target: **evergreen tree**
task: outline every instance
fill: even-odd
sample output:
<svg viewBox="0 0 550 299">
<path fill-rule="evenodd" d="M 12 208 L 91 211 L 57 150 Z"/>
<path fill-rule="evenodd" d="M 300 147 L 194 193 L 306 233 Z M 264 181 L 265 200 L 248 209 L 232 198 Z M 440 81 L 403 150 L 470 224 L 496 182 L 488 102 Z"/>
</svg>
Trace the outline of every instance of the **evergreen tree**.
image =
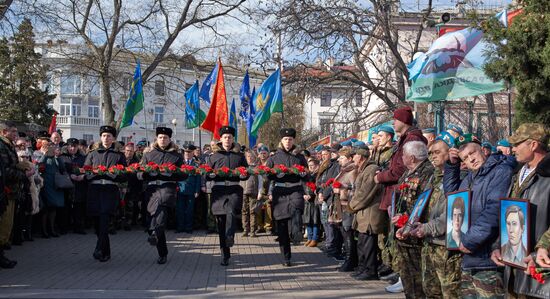
<svg viewBox="0 0 550 299">
<path fill-rule="evenodd" d="M 48 104 L 55 96 L 49 95 L 47 90 L 43 91 L 40 87 L 40 83 L 45 79 L 47 68 L 40 63 L 41 55 L 35 52 L 35 44 L 32 24 L 29 19 L 24 19 L 18 28 L 18 32 L 11 38 L 9 44 L 4 38 L 0 43 L 0 71 L 2 74 L 2 79 L 0 79 L 0 118 L 21 122 L 31 122 L 47 126 L 51 120 L 53 111 L 48 108 Z"/>
<path fill-rule="evenodd" d="M 550 0 L 520 0 L 519 2 L 523 9 L 523 13 L 515 17 L 507 29 L 495 18 L 482 25 L 487 37 L 496 45 L 494 56 L 486 66 L 486 72 L 494 79 L 503 79 L 511 83 L 517 92 L 514 123 L 515 127 L 524 122 L 533 122 L 550 123 L 550 30 Z"/>
</svg>

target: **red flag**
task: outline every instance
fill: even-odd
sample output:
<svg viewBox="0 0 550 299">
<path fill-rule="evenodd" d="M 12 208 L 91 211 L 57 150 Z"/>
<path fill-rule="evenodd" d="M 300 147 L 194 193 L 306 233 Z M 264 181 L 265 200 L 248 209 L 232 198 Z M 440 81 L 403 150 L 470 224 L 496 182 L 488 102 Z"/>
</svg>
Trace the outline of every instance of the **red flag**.
<svg viewBox="0 0 550 299">
<path fill-rule="evenodd" d="M 228 111 L 226 93 L 224 82 L 224 77 L 222 65 L 220 59 L 218 64 L 219 68 L 211 104 L 208 114 L 202 124 L 202 128 L 209 131 L 213 133 L 214 139 L 220 139 L 219 130 L 222 126 L 227 126 L 229 122 L 228 117 Z"/>
<path fill-rule="evenodd" d="M 56 132 L 56 123 L 57 113 L 54 113 L 54 114 L 51 121 L 49 128 L 49 134 L 53 134 L 51 133 Z"/>
</svg>

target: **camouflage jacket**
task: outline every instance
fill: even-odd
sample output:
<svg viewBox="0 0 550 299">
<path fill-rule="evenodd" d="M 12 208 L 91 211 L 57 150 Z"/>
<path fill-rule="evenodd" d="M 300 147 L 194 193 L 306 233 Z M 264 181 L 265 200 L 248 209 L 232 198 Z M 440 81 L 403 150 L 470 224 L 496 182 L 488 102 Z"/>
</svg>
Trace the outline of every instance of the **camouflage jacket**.
<svg viewBox="0 0 550 299">
<path fill-rule="evenodd" d="M 10 140 L 0 135 L 0 158 L 2 162 L 3 167 L 3 171 L 4 183 L 5 183 L 4 190 L 7 195 L 9 199 L 18 200 L 22 194 L 22 185 L 24 181 L 25 177 L 25 173 L 21 170 L 16 167 L 19 162 L 14 146 Z"/>
<path fill-rule="evenodd" d="M 548 250 L 550 250 L 550 227 L 541 237 L 537 244 L 536 245 L 536 249 L 540 248 L 544 248 Z"/>
</svg>

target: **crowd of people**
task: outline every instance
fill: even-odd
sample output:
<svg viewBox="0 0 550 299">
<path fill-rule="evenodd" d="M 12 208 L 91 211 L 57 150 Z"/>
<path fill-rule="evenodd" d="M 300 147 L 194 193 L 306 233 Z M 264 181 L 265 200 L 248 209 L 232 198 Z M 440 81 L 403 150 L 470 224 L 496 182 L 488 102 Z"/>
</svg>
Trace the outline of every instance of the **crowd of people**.
<svg viewBox="0 0 550 299">
<path fill-rule="evenodd" d="M 7 258 L 3 251 L 14 245 L 33 240 L 33 235 L 49 238 L 70 232 L 85 234 L 92 226 L 98 240 L 92 256 L 101 262 L 111 259 L 109 234 L 138 227 L 148 232 L 148 242 L 158 249 L 158 264 L 167 263 L 166 229 L 173 229 L 177 233 L 190 233 L 200 227 L 219 234 L 221 265 L 229 265 L 236 232 L 242 229 L 242 237 L 257 237 L 263 234 L 274 234 L 279 244 L 283 266 L 292 267 L 291 246 L 319 247 L 328 257 L 340 261 L 338 269 L 359 281 L 384 280 L 388 282 L 387 292 L 404 292 L 407 298 L 449 298 L 550 297 L 550 283 L 537 281 L 529 269 L 534 266 L 538 269 L 550 268 L 550 215 L 549 211 L 550 181 L 549 129 L 542 123 L 522 123 L 511 137 L 499 141 L 494 147 L 452 124 L 438 134 L 434 128 L 417 129 L 411 108 L 405 107 L 394 110 L 393 125 L 380 125 L 368 143 L 352 140 L 306 150 L 295 144 L 297 132 L 291 128 L 282 129 L 277 145 L 271 149 L 264 143 L 249 149 L 235 142 L 235 129 L 225 126 L 218 131 L 220 138 L 201 149 L 189 144 L 180 149 L 171 139 L 172 129 L 157 127 L 154 143 L 124 144 L 116 140 L 117 130 L 109 126 L 101 126 L 99 134 L 100 141 L 89 145 L 83 140 L 70 138 L 63 142 L 60 134 L 41 132 L 34 142 L 9 122 L 0 122 L 0 152 L 3 195 L 0 201 L 0 267 L 13 268 L 17 262 Z M 504 262 L 499 239 L 500 202 L 502 198 L 518 198 L 528 200 L 531 213 L 528 243 L 518 258 L 528 266 L 524 270 Z M 235 176 L 223 176 L 216 172 L 155 174 L 145 171 L 134 173 L 81 173 L 83 167 L 107 167 L 137 164 L 146 166 L 152 163 L 199 168 L 206 165 L 212 169 L 250 169 Z M 466 203 L 462 199 L 454 201 L 448 218 L 447 194 L 467 190 L 472 196 Z M 469 225 L 466 231 L 460 231 L 466 211 Z"/>
</svg>

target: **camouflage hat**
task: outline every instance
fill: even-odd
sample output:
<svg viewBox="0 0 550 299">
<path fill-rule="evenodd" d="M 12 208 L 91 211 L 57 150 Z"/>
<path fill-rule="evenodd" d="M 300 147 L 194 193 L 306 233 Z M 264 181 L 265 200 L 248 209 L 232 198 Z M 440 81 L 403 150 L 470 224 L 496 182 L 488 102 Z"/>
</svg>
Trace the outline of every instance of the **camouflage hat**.
<svg viewBox="0 0 550 299">
<path fill-rule="evenodd" d="M 468 134 L 466 134 L 462 135 L 455 139 L 455 145 L 458 149 L 459 148 L 463 145 L 470 143 L 474 143 L 481 144 L 481 143 L 477 138 L 476 136 L 470 133 Z"/>
<path fill-rule="evenodd" d="M 538 141 L 546 145 L 549 141 L 550 133 L 547 127 L 542 124 L 538 123 L 524 123 L 517 128 L 513 135 L 509 138 L 509 142 L 513 145 L 517 145 L 526 140 L 530 139 Z"/>
</svg>

